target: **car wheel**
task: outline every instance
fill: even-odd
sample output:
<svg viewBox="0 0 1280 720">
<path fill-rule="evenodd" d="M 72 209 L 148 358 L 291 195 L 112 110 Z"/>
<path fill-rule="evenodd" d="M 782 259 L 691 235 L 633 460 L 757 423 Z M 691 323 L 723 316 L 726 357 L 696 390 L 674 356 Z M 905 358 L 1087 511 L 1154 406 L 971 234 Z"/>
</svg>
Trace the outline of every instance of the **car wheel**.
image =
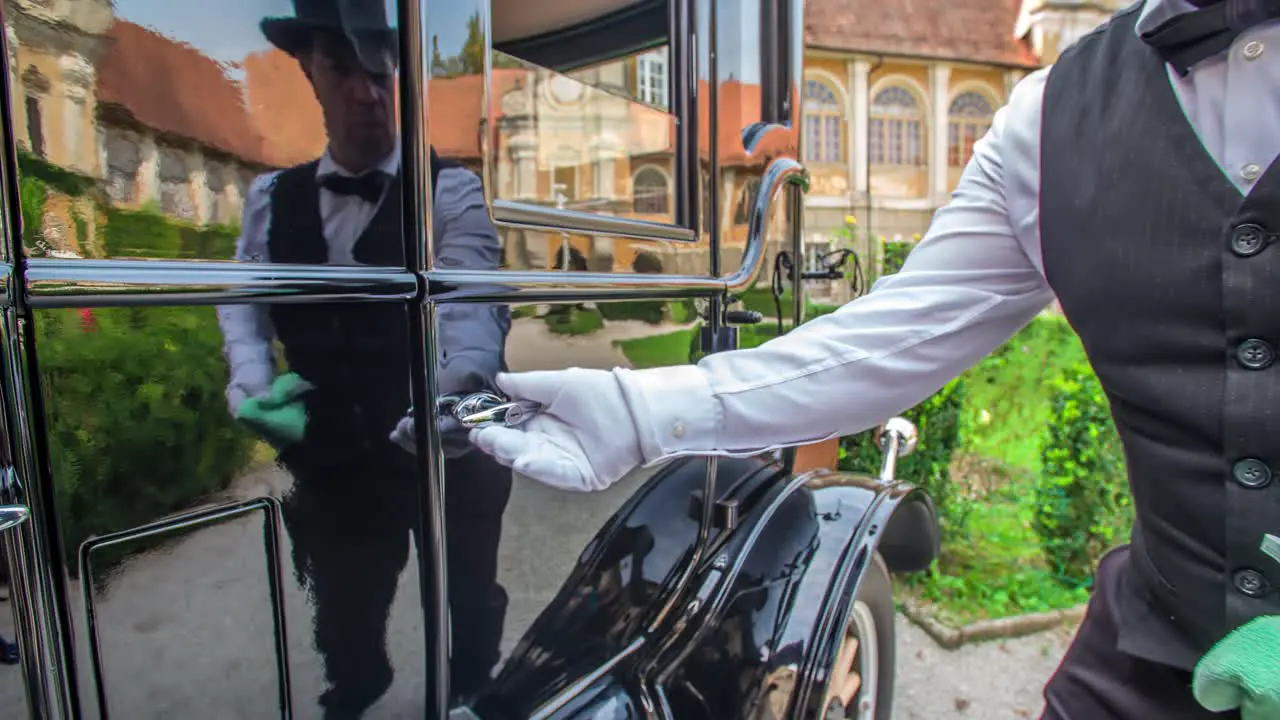
<svg viewBox="0 0 1280 720">
<path fill-rule="evenodd" d="M 878 552 L 867 570 L 855 599 L 831 674 L 825 699 L 823 720 L 890 720 L 895 680 L 895 612 L 890 575 Z"/>
</svg>

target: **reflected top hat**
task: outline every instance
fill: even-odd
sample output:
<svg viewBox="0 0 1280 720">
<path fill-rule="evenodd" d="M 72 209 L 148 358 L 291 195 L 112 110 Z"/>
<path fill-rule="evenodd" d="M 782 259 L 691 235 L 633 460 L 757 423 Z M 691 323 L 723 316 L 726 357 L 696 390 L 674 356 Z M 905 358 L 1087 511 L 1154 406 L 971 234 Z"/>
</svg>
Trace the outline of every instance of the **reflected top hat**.
<svg viewBox="0 0 1280 720">
<path fill-rule="evenodd" d="M 396 30 L 388 25 L 385 0 L 293 0 L 295 15 L 291 17 L 269 17 L 261 20 L 261 31 L 271 43 L 285 52 L 295 56 L 309 46 L 314 31 L 329 31 L 345 35 L 359 48 L 366 48 L 371 45 L 385 47 L 395 51 L 398 38 Z"/>
</svg>

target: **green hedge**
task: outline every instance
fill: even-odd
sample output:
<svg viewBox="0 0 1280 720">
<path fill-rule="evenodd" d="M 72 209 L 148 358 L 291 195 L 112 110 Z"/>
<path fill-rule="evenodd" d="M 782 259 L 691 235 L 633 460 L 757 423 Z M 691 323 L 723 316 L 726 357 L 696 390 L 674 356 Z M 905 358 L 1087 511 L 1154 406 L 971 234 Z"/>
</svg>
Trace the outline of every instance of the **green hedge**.
<svg viewBox="0 0 1280 720">
<path fill-rule="evenodd" d="M 1101 555 L 1124 536 L 1132 522 L 1130 497 L 1127 485 L 1123 452 L 1107 399 L 1097 378 L 1088 363 L 1082 361 L 1062 370 L 1053 380 L 1052 415 L 1043 427 L 1040 476 L 1036 488 L 1034 526 L 1050 568 L 1065 585 L 1087 585 Z"/>
<path fill-rule="evenodd" d="M 881 241 L 882 253 L 882 276 L 892 274 L 900 271 L 908 255 L 916 243 L 901 241 Z"/>
<path fill-rule="evenodd" d="M 957 537 L 964 530 L 969 509 L 968 504 L 955 493 L 950 471 L 953 457 L 961 444 L 961 415 L 965 400 L 965 385 L 961 379 L 955 379 L 924 401 L 902 414 L 915 424 L 919 432 L 919 442 L 915 452 L 900 460 L 896 469 L 896 477 L 924 489 L 934 501 L 938 511 L 944 541 Z M 841 439 L 839 469 L 877 474 L 880 470 L 883 454 L 875 439 L 875 430 Z"/>
<path fill-rule="evenodd" d="M 586 335 L 597 331 L 603 328 L 604 320 L 600 311 L 575 305 L 557 305 L 543 318 L 552 333 L 566 335 Z"/>
<path fill-rule="evenodd" d="M 108 257 L 138 257 L 172 259 L 231 259 L 234 255 L 239 230 L 235 226 L 213 225 L 200 227 L 178 223 L 152 210 L 130 210 L 111 207 L 105 209 L 106 224 L 103 240 Z"/>
<path fill-rule="evenodd" d="M 229 415 L 224 394 L 228 371 L 221 352 L 223 339 L 212 307 L 122 308 L 42 311 L 35 320 L 53 477 L 68 562 L 74 568 L 79 545 L 90 536 L 127 529 L 191 507 L 202 498 L 226 488 L 236 472 L 245 466 L 256 443 Z"/>
</svg>

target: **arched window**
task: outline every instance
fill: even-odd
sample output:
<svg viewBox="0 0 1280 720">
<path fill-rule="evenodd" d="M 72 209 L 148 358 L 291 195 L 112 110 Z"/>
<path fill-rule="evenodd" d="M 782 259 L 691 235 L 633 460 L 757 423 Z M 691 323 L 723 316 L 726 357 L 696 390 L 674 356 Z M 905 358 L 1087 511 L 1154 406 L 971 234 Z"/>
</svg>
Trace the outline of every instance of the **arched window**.
<svg viewBox="0 0 1280 720">
<path fill-rule="evenodd" d="M 804 160 L 811 163 L 839 163 L 843 161 L 842 153 L 843 119 L 841 106 L 833 89 L 827 83 L 813 79 L 805 81 L 802 106 L 804 135 Z"/>
<path fill-rule="evenodd" d="M 971 91 L 962 93 L 956 96 L 949 107 L 948 140 L 948 162 L 951 167 L 962 167 L 968 162 L 972 155 L 974 143 L 989 130 L 994 113 L 992 105 L 983 94 Z"/>
<path fill-rule="evenodd" d="M 669 214 L 669 187 L 666 177 L 658 170 L 651 167 L 646 167 L 637 172 L 633 179 L 633 210 L 639 214 Z"/>
<path fill-rule="evenodd" d="M 874 96 L 870 109 L 869 131 L 870 157 L 871 163 L 881 165 L 922 166 L 926 163 L 923 139 L 923 112 L 915 95 L 903 86 L 890 86 L 880 91 Z"/>
</svg>

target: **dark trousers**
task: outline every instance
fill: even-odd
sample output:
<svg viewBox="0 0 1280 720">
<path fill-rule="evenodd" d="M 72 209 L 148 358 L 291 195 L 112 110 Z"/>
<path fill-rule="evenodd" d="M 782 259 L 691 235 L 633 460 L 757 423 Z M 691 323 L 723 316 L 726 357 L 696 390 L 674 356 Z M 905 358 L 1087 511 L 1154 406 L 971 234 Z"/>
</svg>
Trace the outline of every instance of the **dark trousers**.
<svg viewBox="0 0 1280 720">
<path fill-rule="evenodd" d="M 1117 648 L 1120 604 L 1125 581 L 1130 549 L 1126 546 L 1108 553 L 1099 563 L 1094 592 L 1076 637 L 1044 691 L 1046 709 L 1040 720 L 1227 720 L 1240 717 L 1238 712 L 1221 714 L 1209 712 L 1197 703 L 1191 691 L 1191 673 L 1126 654 Z"/>
<path fill-rule="evenodd" d="M 314 641 L 324 663 L 327 687 L 320 699 L 327 719 L 357 718 L 391 686 L 393 671 L 386 649 L 387 618 L 407 558 L 410 535 L 422 558 L 419 485 L 413 457 L 391 445 L 371 455 L 310 464 L 305 447 L 293 448 L 284 460 L 294 475 L 294 487 L 283 503 L 284 522 L 291 539 L 298 581 L 308 590 L 314 609 Z M 446 520 L 447 566 L 452 635 L 451 690 L 456 697 L 481 688 L 498 660 L 507 600 L 505 592 L 497 582 L 497 563 L 502 518 L 511 490 L 511 472 L 477 450 L 446 464 Z"/>
</svg>

